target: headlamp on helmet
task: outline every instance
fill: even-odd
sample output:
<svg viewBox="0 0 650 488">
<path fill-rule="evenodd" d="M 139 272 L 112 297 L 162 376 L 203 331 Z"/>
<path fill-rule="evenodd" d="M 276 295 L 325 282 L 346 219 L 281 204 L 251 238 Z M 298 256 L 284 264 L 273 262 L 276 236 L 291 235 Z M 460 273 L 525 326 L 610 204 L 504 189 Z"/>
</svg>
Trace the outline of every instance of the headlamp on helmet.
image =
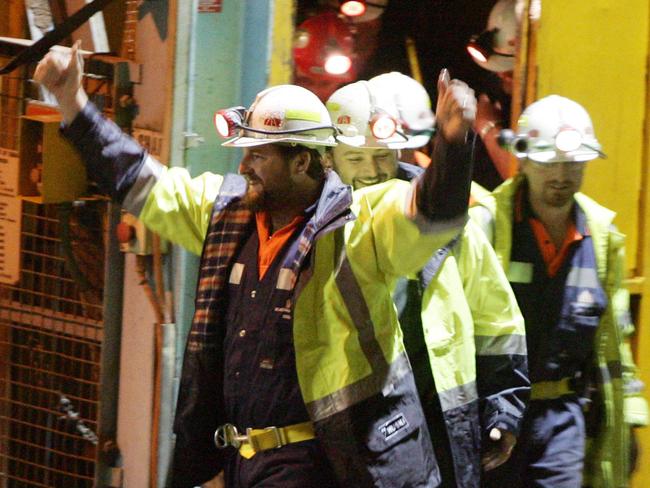
<svg viewBox="0 0 650 488">
<path fill-rule="evenodd" d="M 481 33 L 471 37 L 465 48 L 475 62 L 485 69 L 495 72 L 504 72 L 513 70 L 519 26 L 519 20 L 522 14 L 521 9 L 516 0 L 498 0 L 491 10 L 485 30 Z"/>
<path fill-rule="evenodd" d="M 261 91 L 247 110 L 242 107 L 236 107 L 219 110 L 214 116 L 213 120 L 218 134 L 223 137 L 232 137 L 222 144 L 228 147 L 250 147 L 258 145 L 280 143 L 297 144 L 312 148 L 336 145 L 337 129 L 331 123 L 331 118 L 326 108 L 316 95 L 303 87 L 292 85 L 277 85 Z"/>
<path fill-rule="evenodd" d="M 226 138 L 233 137 L 236 133 L 236 131 L 243 127 L 244 121 L 246 117 L 246 108 L 242 106 L 239 106 L 217 111 L 214 116 L 214 124 L 217 132 L 221 137 Z"/>
<path fill-rule="evenodd" d="M 389 114 L 379 109 L 375 109 L 369 121 L 370 128 L 372 135 L 379 140 L 391 138 L 397 131 L 397 120 Z"/>
<path fill-rule="evenodd" d="M 224 138 L 234 137 L 237 131 L 241 130 L 258 134 L 270 135 L 297 134 L 317 130 L 326 129 L 330 129 L 334 135 L 338 134 L 338 129 L 332 125 L 315 125 L 304 128 L 289 129 L 267 130 L 254 128 L 245 123 L 249 113 L 244 107 L 239 106 L 217 111 L 214 117 L 214 122 L 217 133 Z"/>
<path fill-rule="evenodd" d="M 536 155 L 530 159 L 536 160 L 540 159 L 544 160 L 547 159 L 555 161 L 559 155 L 565 154 L 567 161 L 574 160 L 587 160 L 592 158 L 572 157 L 572 154 L 582 149 L 586 149 L 595 152 L 600 157 L 604 159 L 607 157 L 597 146 L 586 143 L 581 133 L 575 129 L 568 127 L 562 129 L 556 134 L 552 144 L 538 139 L 536 140 L 527 134 L 520 134 L 516 135 L 511 129 L 504 129 L 500 131 L 497 141 L 500 146 L 512 152 L 516 157 L 521 159 L 530 157 L 532 154 Z M 543 156 L 548 153 L 549 159 Z"/>
<path fill-rule="evenodd" d="M 473 35 L 470 39 L 466 47 L 466 49 L 471 56 L 477 61 L 482 63 L 486 63 L 490 57 L 495 54 L 494 47 L 494 40 L 498 29 L 493 29 L 491 30 L 487 30 L 477 35 Z M 505 54 L 504 56 L 513 56 Z"/>
<path fill-rule="evenodd" d="M 539 163 L 572 162 L 585 162 L 599 157 L 606 158 L 605 154 L 601 150 L 601 146 L 595 136 L 592 121 L 586 110 L 576 102 L 567 98 L 556 95 L 550 95 L 539 100 L 528 106 L 519 117 L 517 124 L 517 133 L 507 130 L 500 133 L 499 142 L 510 150 L 519 158 L 526 158 Z"/>
</svg>

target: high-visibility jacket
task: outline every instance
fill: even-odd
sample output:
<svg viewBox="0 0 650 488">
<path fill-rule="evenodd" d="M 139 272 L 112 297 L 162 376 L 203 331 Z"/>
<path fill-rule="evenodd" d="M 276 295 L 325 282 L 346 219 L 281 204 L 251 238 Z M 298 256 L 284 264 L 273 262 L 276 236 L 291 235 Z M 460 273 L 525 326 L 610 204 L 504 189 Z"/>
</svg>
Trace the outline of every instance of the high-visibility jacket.
<svg viewBox="0 0 650 488">
<path fill-rule="evenodd" d="M 593 377 L 597 394 L 593 397 L 596 404 L 589 407 L 589 412 L 597 412 L 599 416 L 592 418 L 587 412 L 587 422 L 597 422 L 596 436 L 587 440 L 587 449 L 584 478 L 584 485 L 596 488 L 627 487 L 628 483 L 630 427 L 648 424 L 648 407 L 641 394 L 642 384 L 638 377 L 627 339 L 634 331 L 629 312 L 629 294 L 621 283 L 624 276 L 624 235 L 617 231 L 613 224 L 615 213 L 603 207 L 585 195 L 577 192 L 575 201 L 586 215 L 588 228 L 592 236 L 598 269 L 598 277 L 607 295 L 608 305 L 599 323 L 595 338 L 593 373 L 587 376 Z M 471 216 L 479 223 L 493 243 L 498 257 L 507 275 L 509 270 L 512 241 L 512 232 L 515 196 L 525 177 L 518 175 L 499 186 L 492 195 L 480 201 L 478 205 L 470 210 Z"/>
<path fill-rule="evenodd" d="M 424 234 L 404 215 L 404 204 L 411 185 L 395 180 L 355 194 L 354 202 L 335 174 L 331 172 L 315 214 L 306 226 L 295 254 L 288 253 L 277 286 L 289 286 L 295 290 L 293 333 L 298 378 L 303 398 L 318 435 L 344 486 L 436 486 L 438 476 L 426 427 L 390 294 L 390 284 L 396 276 L 416 271 L 438 246 L 450 239 L 457 226 L 433 234 Z M 235 219 L 242 218 L 227 200 L 239 194 L 230 187 L 222 188 L 223 176 L 206 174 L 193 181 L 185 170 L 175 168 L 165 172 L 151 190 L 139 217 L 143 223 L 161 235 L 196 251 L 204 247 L 195 317 L 186 350 L 175 427 L 177 435 L 175 473 L 192 472 L 202 464 L 213 465 L 213 475 L 218 471 L 219 453 L 210 443 L 214 428 L 228 420 L 218 410 L 221 394 L 209 386 L 218 381 L 220 336 L 217 320 L 201 302 L 219 291 L 201 293 L 202 281 L 218 284 L 216 271 L 223 263 L 206 261 L 206 249 L 221 245 L 210 238 L 222 214 L 232 213 Z M 237 231 L 234 222 L 224 226 L 229 238 Z M 311 255 L 313 259 L 308 271 L 300 269 Z M 337 233 L 342 247 L 337 250 Z M 229 180 L 243 178 L 230 174 Z M 207 233 L 205 247 L 201 236 Z"/>
<path fill-rule="evenodd" d="M 435 432 L 447 432 L 456 483 L 459 488 L 480 487 L 482 441 L 489 442 L 487 434 L 496 427 L 518 435 L 530 389 L 528 378 L 524 321 L 512 289 L 490 243 L 478 225 L 470 221 L 450 244 L 438 251 L 419 274 L 421 301 L 420 321 L 407 320 L 400 312 L 403 329 L 408 324 L 420 322 L 423 329 L 424 340 L 437 395 L 432 399 L 422 398 L 423 403 L 429 401 L 439 402 L 444 426 L 436 427 Z M 409 180 L 418 173 L 412 166 L 400 164 L 398 177 Z M 484 196 L 489 193 L 472 182 L 472 196 Z M 405 298 L 395 296 L 396 303 L 404 302 Z M 432 442 L 445 443 L 434 437 Z"/>
<path fill-rule="evenodd" d="M 481 446 L 486 447 L 489 431 L 496 427 L 518 435 L 530 390 L 528 377 L 524 321 L 511 288 L 483 232 L 472 222 L 468 222 L 457 244 L 452 246 L 439 271 L 424 291 L 422 302 L 422 320 L 430 363 L 454 461 L 454 470 L 458 487 L 477 487 L 481 469 L 480 460 Z"/>
</svg>

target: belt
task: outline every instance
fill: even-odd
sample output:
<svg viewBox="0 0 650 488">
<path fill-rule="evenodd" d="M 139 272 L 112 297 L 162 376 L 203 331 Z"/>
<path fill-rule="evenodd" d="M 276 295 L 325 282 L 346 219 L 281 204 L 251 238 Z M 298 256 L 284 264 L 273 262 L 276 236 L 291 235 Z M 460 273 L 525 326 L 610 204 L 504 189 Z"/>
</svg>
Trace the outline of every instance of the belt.
<svg viewBox="0 0 650 488">
<path fill-rule="evenodd" d="M 299 442 L 316 438 L 312 422 L 308 421 L 301 423 L 295 424 L 283 427 L 277 427 L 273 426 L 260 429 L 247 428 L 245 434 L 240 434 L 235 426 L 231 424 L 224 424 L 216 429 L 214 437 L 215 444 L 219 448 L 233 447 L 239 450 L 240 455 L 246 459 L 250 459 L 258 452 L 282 447 L 288 444 Z"/>
<path fill-rule="evenodd" d="M 575 392 L 572 386 L 573 378 L 564 378 L 557 381 L 547 381 L 532 383 L 531 388 L 531 400 L 550 400 L 560 398 L 560 397 L 575 393 Z"/>
</svg>

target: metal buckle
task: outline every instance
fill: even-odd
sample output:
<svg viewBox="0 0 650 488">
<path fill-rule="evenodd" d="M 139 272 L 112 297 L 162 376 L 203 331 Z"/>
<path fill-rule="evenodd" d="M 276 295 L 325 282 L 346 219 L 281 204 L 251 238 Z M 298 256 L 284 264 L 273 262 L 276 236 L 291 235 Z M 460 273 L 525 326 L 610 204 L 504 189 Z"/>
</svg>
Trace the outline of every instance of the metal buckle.
<svg viewBox="0 0 650 488">
<path fill-rule="evenodd" d="M 229 447 L 239 448 L 243 442 L 249 441 L 248 435 L 240 435 L 236 427 L 232 424 L 227 423 L 220 426 L 216 429 L 214 436 L 214 441 L 217 448 L 222 449 Z"/>
</svg>

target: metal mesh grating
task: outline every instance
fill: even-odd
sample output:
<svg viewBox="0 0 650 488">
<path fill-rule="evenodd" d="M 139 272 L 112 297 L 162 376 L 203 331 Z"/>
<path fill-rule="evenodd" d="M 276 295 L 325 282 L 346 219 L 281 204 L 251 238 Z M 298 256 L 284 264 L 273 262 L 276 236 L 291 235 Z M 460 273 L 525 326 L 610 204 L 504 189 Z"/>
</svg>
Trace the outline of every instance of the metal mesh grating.
<svg viewBox="0 0 650 488">
<path fill-rule="evenodd" d="M 93 433 L 97 428 L 99 405 L 100 358 L 103 337 L 102 298 L 106 202 L 92 201 L 80 207 L 62 207 L 25 203 L 23 207 L 21 266 L 20 282 L 13 286 L 0 286 L 0 487 L 92 487 L 95 473 L 97 449 Z M 78 264 L 77 271 L 64 256 L 72 254 Z M 71 237 L 69 244 L 60 237 L 62 231 Z"/>
</svg>

